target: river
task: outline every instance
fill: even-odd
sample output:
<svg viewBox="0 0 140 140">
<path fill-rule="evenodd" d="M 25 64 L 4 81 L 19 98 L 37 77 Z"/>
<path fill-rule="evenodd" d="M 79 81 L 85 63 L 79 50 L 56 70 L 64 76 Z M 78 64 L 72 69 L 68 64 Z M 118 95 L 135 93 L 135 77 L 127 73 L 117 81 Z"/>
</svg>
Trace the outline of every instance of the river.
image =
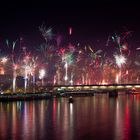
<svg viewBox="0 0 140 140">
<path fill-rule="evenodd" d="M 66 97 L 49 99 L 47 100 L 25 101 L 9 102 L 0 102 L 0 140 L 62 140 L 131 140 L 131 139 L 135 140 L 140 139 L 140 94 L 136 95 L 120 95 L 117 97 L 109 97 L 105 94 L 101 94 L 90 97 L 74 97 L 74 103 L 68 103 L 68 99 Z"/>
</svg>

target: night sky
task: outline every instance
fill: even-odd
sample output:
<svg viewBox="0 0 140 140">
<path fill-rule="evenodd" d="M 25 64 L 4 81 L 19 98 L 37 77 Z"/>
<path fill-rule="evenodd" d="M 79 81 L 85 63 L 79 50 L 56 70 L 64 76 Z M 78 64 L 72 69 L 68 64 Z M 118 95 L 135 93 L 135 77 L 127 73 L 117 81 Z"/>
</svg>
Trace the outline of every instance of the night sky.
<svg viewBox="0 0 140 140">
<path fill-rule="evenodd" d="M 140 36 L 140 29 L 139 27 L 140 23 L 140 19 L 139 17 L 140 11 L 137 3 L 125 1 L 116 1 L 106 0 L 100 1 L 96 0 L 92 2 L 94 3 L 88 1 L 84 2 L 76 1 L 49 1 L 43 2 L 45 1 L 39 1 L 35 2 L 33 1 L 7 2 L 1 3 L 0 8 L 0 38 L 1 40 L 5 38 L 15 39 L 19 37 L 23 37 L 27 40 L 31 42 L 36 43 L 41 37 L 38 28 L 42 23 L 45 23 L 47 27 L 52 27 L 54 30 L 54 34 L 59 33 L 65 36 L 67 34 L 69 26 L 73 28 L 73 39 L 80 41 L 90 42 L 93 41 L 102 41 L 106 40 L 109 34 L 116 32 L 122 31 L 129 30 L 133 31 L 133 35 L 132 39 L 139 40 Z"/>
</svg>

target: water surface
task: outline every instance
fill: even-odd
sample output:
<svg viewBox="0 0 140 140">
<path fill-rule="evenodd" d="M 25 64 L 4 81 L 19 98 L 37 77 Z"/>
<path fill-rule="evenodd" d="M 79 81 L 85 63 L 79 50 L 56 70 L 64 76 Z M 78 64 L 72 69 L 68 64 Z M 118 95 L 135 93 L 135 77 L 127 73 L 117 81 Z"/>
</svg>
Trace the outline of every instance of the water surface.
<svg viewBox="0 0 140 140">
<path fill-rule="evenodd" d="M 50 140 L 93 140 L 91 139 L 98 140 L 131 140 L 131 139 L 135 140 L 140 139 L 140 95 L 120 95 L 116 98 L 110 98 L 106 95 L 97 95 L 90 97 L 74 97 L 74 104 L 68 103 L 68 98 L 55 98 L 47 100 L 29 101 L 7 102 L 0 102 L 0 140 L 45 140 L 43 139 Z"/>
</svg>

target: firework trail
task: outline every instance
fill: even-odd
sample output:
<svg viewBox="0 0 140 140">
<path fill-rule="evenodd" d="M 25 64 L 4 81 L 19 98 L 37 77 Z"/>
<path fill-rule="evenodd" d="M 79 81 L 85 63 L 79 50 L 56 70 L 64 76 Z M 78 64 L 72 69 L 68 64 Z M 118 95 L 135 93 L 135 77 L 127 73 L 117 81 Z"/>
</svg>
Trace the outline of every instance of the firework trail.
<svg viewBox="0 0 140 140">
<path fill-rule="evenodd" d="M 12 81 L 13 93 L 17 92 L 16 91 L 16 82 L 17 72 L 16 74 L 17 69 L 17 65 L 15 61 L 17 60 L 15 60 L 15 56 L 14 52 L 17 41 L 18 40 L 14 41 L 13 41 L 12 45 L 12 49 L 11 54 L 12 52 L 11 57 L 13 69 L 13 83 Z M 9 45 L 10 45 L 8 40 L 6 40 L 6 43 L 9 49 Z"/>
<path fill-rule="evenodd" d="M 45 69 L 40 69 L 39 72 L 39 79 L 43 80 L 42 81 L 42 86 L 44 86 L 44 77 L 46 73 Z"/>
<path fill-rule="evenodd" d="M 72 27 L 69 27 L 69 35 L 72 35 Z"/>
<path fill-rule="evenodd" d="M 50 26 L 47 30 L 46 27 L 43 23 L 39 28 L 39 30 L 41 33 L 47 44 L 48 42 L 48 41 L 52 39 L 53 34 L 52 33 L 52 28 Z"/>
</svg>

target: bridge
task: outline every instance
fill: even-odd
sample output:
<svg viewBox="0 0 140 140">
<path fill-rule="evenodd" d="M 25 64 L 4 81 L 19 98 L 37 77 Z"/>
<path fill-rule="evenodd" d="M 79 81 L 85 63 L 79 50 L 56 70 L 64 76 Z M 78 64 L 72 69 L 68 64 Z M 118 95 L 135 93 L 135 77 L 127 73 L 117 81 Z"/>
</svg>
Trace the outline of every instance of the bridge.
<svg viewBox="0 0 140 140">
<path fill-rule="evenodd" d="M 111 95 L 115 96 L 113 95 L 118 95 L 118 92 L 121 91 L 125 92 L 126 93 L 140 93 L 140 84 L 107 84 L 109 85 L 105 84 L 107 85 L 61 85 L 51 86 L 47 86 L 43 87 L 45 90 L 50 91 L 54 93 L 60 93 L 61 95 L 66 94 L 73 94 L 82 93 L 80 94 L 85 93 L 83 94 L 88 93 L 92 94 L 97 93 L 109 93 L 110 97 Z"/>
</svg>

